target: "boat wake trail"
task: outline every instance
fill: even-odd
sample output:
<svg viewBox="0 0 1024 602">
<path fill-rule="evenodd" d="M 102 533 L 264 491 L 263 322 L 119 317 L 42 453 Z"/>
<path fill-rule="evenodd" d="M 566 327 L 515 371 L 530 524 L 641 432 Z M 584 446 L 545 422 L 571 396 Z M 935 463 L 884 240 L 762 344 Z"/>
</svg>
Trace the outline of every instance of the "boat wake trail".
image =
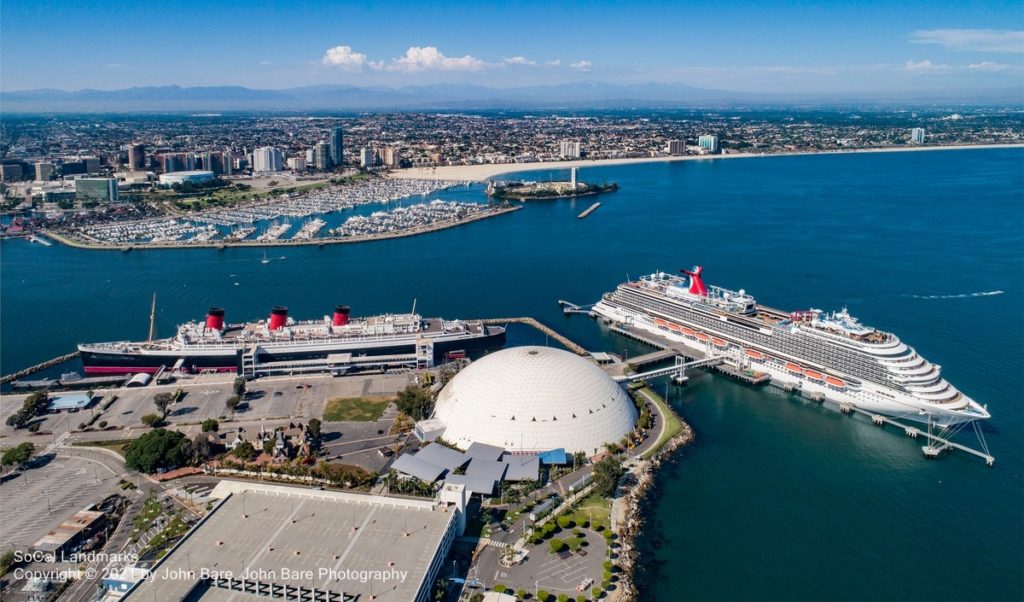
<svg viewBox="0 0 1024 602">
<path fill-rule="evenodd" d="M 993 291 L 989 291 L 969 293 L 959 294 L 927 295 L 920 295 L 912 294 L 904 295 L 904 297 L 918 299 L 938 300 L 949 299 L 957 299 L 994 296 L 1004 294 L 1004 291 L 1000 290 L 995 290 Z"/>
</svg>

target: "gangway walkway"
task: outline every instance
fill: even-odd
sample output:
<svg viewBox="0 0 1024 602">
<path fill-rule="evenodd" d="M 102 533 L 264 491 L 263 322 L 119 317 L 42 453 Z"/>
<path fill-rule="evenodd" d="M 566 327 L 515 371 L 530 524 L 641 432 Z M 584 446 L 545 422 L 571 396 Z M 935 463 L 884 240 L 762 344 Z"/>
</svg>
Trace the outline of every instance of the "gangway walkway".
<svg viewBox="0 0 1024 602">
<path fill-rule="evenodd" d="M 673 375 L 675 377 L 683 377 L 686 369 L 716 366 L 722 363 L 727 357 L 723 355 L 719 355 L 688 361 L 681 355 L 675 355 L 676 361 L 674 365 L 638 373 L 614 377 L 617 382 L 634 382 L 642 380 L 649 380 L 663 376 Z"/>
<path fill-rule="evenodd" d="M 572 314 L 576 313 L 589 314 L 593 304 L 580 305 L 564 300 L 559 299 L 558 304 L 562 307 L 565 314 Z"/>
</svg>

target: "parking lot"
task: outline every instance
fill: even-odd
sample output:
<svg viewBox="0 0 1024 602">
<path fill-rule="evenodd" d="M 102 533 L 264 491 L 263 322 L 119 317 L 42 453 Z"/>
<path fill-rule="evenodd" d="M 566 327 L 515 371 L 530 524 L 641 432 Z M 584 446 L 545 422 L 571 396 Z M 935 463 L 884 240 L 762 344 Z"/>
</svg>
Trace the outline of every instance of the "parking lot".
<svg viewBox="0 0 1024 602">
<path fill-rule="evenodd" d="M 71 515 L 90 504 L 100 501 L 107 495 L 121 491 L 118 486 L 121 476 L 103 464 L 80 457 L 58 456 L 49 460 L 45 465 L 13 474 L 0 485 L 0 522 L 2 534 L 3 549 L 29 547 Z"/>
</svg>

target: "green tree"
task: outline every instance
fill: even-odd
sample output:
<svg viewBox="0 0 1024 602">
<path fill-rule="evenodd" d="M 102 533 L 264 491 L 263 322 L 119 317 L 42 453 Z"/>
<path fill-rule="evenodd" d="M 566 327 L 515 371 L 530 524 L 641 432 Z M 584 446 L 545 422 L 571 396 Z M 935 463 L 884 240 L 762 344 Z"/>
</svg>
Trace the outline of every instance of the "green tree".
<svg viewBox="0 0 1024 602">
<path fill-rule="evenodd" d="M 557 538 L 552 538 L 549 543 L 549 549 L 550 553 L 555 554 L 560 552 L 564 550 L 568 545 L 562 540 Z"/>
<path fill-rule="evenodd" d="M 275 439 L 272 438 L 264 440 L 262 449 L 264 453 L 268 455 L 272 455 L 276 443 Z"/>
<path fill-rule="evenodd" d="M 141 420 L 144 425 L 151 427 L 156 427 L 162 424 L 163 420 L 159 415 L 155 414 L 147 414 L 142 417 Z"/>
<path fill-rule="evenodd" d="M 312 418 L 307 422 L 307 433 L 309 437 L 311 448 L 314 453 L 320 450 L 322 438 L 322 423 L 320 419 Z"/>
<path fill-rule="evenodd" d="M 35 451 L 35 447 L 33 443 L 29 442 L 25 442 L 5 451 L 0 459 L 0 464 L 6 466 L 10 466 L 14 465 L 23 466 L 28 463 Z"/>
<path fill-rule="evenodd" d="M 616 456 L 609 455 L 598 462 L 594 465 L 593 479 L 594 494 L 603 497 L 609 497 L 614 494 L 618 482 L 625 472 L 622 466 L 621 459 Z"/>
<path fill-rule="evenodd" d="M 19 429 L 24 427 L 34 418 L 46 414 L 49 408 L 49 401 L 48 394 L 44 391 L 39 391 L 29 395 L 23 402 L 22 407 L 7 418 L 6 422 L 8 426 L 12 426 Z"/>
<path fill-rule="evenodd" d="M 246 382 L 245 378 L 241 377 L 237 377 L 234 381 L 233 386 L 233 391 L 235 395 L 241 397 L 245 394 L 246 390 Z"/>
<path fill-rule="evenodd" d="M 155 395 L 153 401 L 160 413 L 161 417 L 166 417 L 168 412 L 169 407 L 173 400 L 173 395 L 168 392 L 162 392 Z"/>
<path fill-rule="evenodd" d="M 550 593 L 545 590 L 538 590 L 537 595 L 537 599 L 542 602 L 547 602 L 550 597 Z"/>
<path fill-rule="evenodd" d="M 185 435 L 179 432 L 158 428 L 143 435 L 128 445 L 125 450 L 125 462 L 127 467 L 145 473 L 151 473 L 162 468 L 176 468 L 187 464 L 192 454 L 191 445 Z"/>
<path fill-rule="evenodd" d="M 226 401 L 226 406 L 231 412 L 233 416 L 241 401 L 240 395 L 235 395 L 230 397 Z"/>
<path fill-rule="evenodd" d="M 243 441 L 234 448 L 233 453 L 235 456 L 244 461 L 251 461 L 256 457 L 257 453 L 251 442 L 247 441 Z"/>
<path fill-rule="evenodd" d="M 193 439 L 191 447 L 192 453 L 192 460 L 194 464 L 201 464 L 218 453 L 221 446 L 211 441 L 209 435 L 205 433 L 197 433 Z"/>
<path fill-rule="evenodd" d="M 411 385 L 399 392 L 396 402 L 398 409 L 415 420 L 421 420 L 429 416 L 433 408 L 433 399 L 428 391 L 416 385 Z"/>
<path fill-rule="evenodd" d="M 210 418 L 203 421 L 201 425 L 201 429 L 203 433 L 213 432 L 217 432 L 219 429 L 219 423 L 216 419 Z"/>
</svg>

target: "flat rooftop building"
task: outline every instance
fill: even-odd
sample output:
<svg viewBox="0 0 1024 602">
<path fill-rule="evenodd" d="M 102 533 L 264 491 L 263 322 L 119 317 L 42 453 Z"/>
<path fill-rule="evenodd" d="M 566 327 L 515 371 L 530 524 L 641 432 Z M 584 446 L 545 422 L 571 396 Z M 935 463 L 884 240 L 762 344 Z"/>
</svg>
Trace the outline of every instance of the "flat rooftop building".
<svg viewBox="0 0 1024 602">
<path fill-rule="evenodd" d="M 141 600 L 213 600 L 260 601 L 272 597 L 288 600 L 321 601 L 369 600 L 388 601 L 425 601 L 431 598 L 432 586 L 461 527 L 465 496 L 450 504 L 434 500 L 417 500 L 224 480 L 211 492 L 211 498 L 223 500 L 152 570 L 153 576 L 131 588 L 126 597 Z"/>
</svg>

